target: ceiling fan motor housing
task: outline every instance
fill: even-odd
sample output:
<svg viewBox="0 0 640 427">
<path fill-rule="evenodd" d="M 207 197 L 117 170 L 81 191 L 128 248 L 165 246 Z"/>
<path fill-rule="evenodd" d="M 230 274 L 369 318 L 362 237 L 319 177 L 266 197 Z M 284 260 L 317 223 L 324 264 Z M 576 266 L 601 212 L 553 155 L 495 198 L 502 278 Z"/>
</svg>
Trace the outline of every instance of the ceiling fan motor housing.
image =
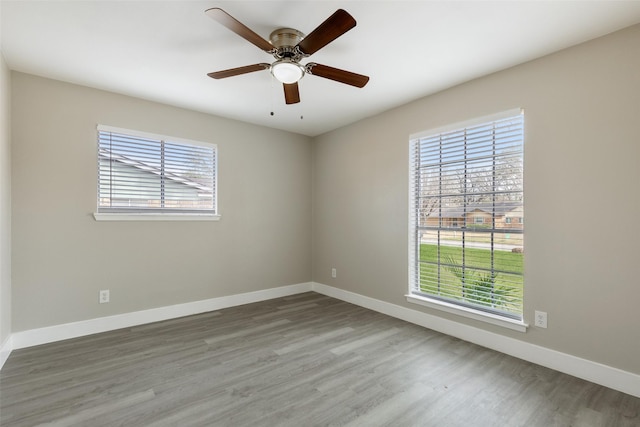
<svg viewBox="0 0 640 427">
<path fill-rule="evenodd" d="M 290 28 L 280 28 L 272 32 L 269 37 L 270 43 L 274 46 L 275 50 L 273 54 L 276 59 L 290 58 L 292 61 L 297 62 L 301 60 L 305 55 L 296 46 L 304 39 L 305 35 L 300 31 Z"/>
<path fill-rule="evenodd" d="M 297 30 L 289 28 L 281 28 L 275 30 L 270 34 L 269 38 L 272 45 L 277 48 L 286 47 L 295 47 L 298 43 L 304 39 L 305 35 L 301 32 Z"/>
</svg>

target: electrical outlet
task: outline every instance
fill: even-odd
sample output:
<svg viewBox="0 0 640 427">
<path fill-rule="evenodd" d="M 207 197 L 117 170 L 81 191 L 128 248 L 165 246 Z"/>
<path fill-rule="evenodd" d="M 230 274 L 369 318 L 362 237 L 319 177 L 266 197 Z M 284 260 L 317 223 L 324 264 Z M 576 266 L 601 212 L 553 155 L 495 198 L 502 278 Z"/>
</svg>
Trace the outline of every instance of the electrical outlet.
<svg viewBox="0 0 640 427">
<path fill-rule="evenodd" d="M 108 290 L 100 290 L 99 293 L 99 302 L 100 304 L 105 303 L 109 303 L 110 299 L 110 291 Z"/>
<path fill-rule="evenodd" d="M 331 273 L 332 278 L 336 278 L 337 276 L 337 272 L 336 268 L 332 268 Z"/>
<path fill-rule="evenodd" d="M 535 311 L 535 326 L 542 328 L 547 328 L 547 313 L 545 312 L 539 311 Z"/>
</svg>

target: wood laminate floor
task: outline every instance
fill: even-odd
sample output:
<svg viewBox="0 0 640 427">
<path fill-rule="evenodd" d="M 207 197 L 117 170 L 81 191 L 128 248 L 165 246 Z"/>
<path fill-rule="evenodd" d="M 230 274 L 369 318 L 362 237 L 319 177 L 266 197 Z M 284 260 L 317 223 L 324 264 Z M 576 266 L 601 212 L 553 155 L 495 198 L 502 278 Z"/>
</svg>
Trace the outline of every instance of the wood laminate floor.
<svg viewBox="0 0 640 427">
<path fill-rule="evenodd" d="M 640 399 L 316 293 L 307 293 L 253 304 L 14 351 L 0 372 L 0 426 L 7 426 L 334 426 L 640 426 Z"/>
</svg>

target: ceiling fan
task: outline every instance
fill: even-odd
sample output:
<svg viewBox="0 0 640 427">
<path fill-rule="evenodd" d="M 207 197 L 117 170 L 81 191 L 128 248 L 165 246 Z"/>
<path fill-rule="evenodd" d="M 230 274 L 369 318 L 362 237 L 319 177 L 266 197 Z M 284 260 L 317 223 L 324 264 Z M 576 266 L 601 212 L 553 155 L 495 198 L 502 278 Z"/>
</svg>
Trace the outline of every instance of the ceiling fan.
<svg viewBox="0 0 640 427">
<path fill-rule="evenodd" d="M 272 64 L 261 63 L 208 73 L 209 78 L 220 79 L 263 70 L 270 70 L 273 76 L 283 84 L 286 104 L 294 104 L 300 102 L 298 82 L 305 74 L 318 76 L 360 88 L 367 84 L 370 77 L 312 62 L 303 65 L 299 61 L 308 57 L 356 26 L 356 21 L 350 14 L 343 9 L 339 9 L 315 29 L 307 36 L 295 29 L 289 28 L 280 28 L 273 31 L 269 36 L 270 42 L 264 39 L 220 8 L 212 8 L 205 11 L 208 16 L 264 51 L 272 55 L 276 59 Z"/>
</svg>

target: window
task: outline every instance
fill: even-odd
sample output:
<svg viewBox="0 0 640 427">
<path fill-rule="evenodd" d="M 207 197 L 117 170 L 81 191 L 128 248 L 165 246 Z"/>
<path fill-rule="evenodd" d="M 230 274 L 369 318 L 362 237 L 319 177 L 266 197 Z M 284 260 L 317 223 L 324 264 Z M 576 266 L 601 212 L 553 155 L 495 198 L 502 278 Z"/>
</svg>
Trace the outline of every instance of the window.
<svg viewBox="0 0 640 427">
<path fill-rule="evenodd" d="M 217 152 L 216 145 L 165 137 L 99 125 L 98 130 L 98 214 L 147 214 L 156 215 L 177 214 L 185 216 L 207 215 L 213 216 L 217 215 L 216 202 L 216 180 Z"/>
<path fill-rule="evenodd" d="M 523 265 L 524 230 L 521 226 L 504 228 L 512 221 L 506 214 L 516 212 L 518 216 L 523 214 L 523 140 L 524 116 L 517 110 L 464 125 L 412 136 L 410 142 L 410 269 L 409 300 L 418 302 L 484 320 L 490 318 L 522 325 Z M 462 219 L 455 227 L 449 226 L 453 217 Z"/>
</svg>

